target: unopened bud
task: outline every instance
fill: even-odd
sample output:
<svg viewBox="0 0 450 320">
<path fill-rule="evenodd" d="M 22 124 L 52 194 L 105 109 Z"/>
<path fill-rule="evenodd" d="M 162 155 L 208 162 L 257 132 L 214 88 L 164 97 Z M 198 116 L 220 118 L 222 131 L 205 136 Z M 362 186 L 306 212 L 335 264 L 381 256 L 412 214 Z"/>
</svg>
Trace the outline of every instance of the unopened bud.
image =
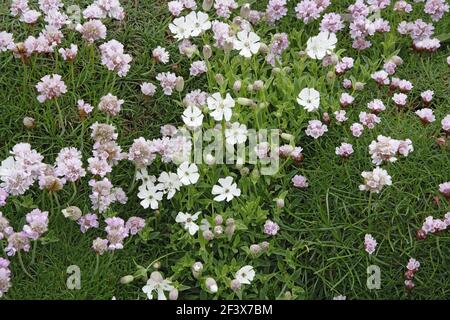
<svg viewBox="0 0 450 320">
<path fill-rule="evenodd" d="M 240 170 L 241 177 L 242 176 L 247 176 L 249 174 L 250 170 L 248 167 L 242 167 Z"/>
<path fill-rule="evenodd" d="M 220 86 L 222 86 L 224 83 L 224 78 L 222 74 L 216 74 L 215 77 L 216 83 Z"/>
<path fill-rule="evenodd" d="M 196 262 L 192 265 L 191 269 L 192 273 L 195 278 L 197 278 L 202 274 L 203 268 L 203 264 L 200 262 Z"/>
<path fill-rule="evenodd" d="M 278 67 L 276 67 L 272 69 L 272 73 L 275 74 L 279 74 L 282 70 Z"/>
<path fill-rule="evenodd" d="M 235 290 L 235 292 L 240 290 L 241 286 L 241 282 L 239 280 L 235 279 L 233 279 L 230 283 L 230 287 L 234 292 Z"/>
<path fill-rule="evenodd" d="M 249 249 L 251 253 L 257 255 L 255 254 L 259 254 L 262 250 L 263 249 L 259 246 L 261 245 L 256 244 L 252 244 Z"/>
<path fill-rule="evenodd" d="M 230 224 L 232 225 L 227 225 L 224 232 L 227 236 L 232 236 L 234 233 L 236 229 L 236 225 L 234 224 Z"/>
<path fill-rule="evenodd" d="M 362 91 L 364 88 L 365 84 L 361 82 L 356 82 L 355 85 L 355 90 L 358 91 Z"/>
<path fill-rule="evenodd" d="M 252 99 L 244 98 L 241 97 L 237 99 L 237 103 L 240 105 L 247 106 L 255 106 L 255 102 Z"/>
<path fill-rule="evenodd" d="M 234 43 L 232 39 L 231 38 L 224 40 L 223 48 L 225 53 L 228 53 L 232 51 L 234 47 Z"/>
<path fill-rule="evenodd" d="M 323 121 L 326 125 L 329 125 L 331 121 L 331 118 L 327 112 L 324 112 L 322 117 Z"/>
<path fill-rule="evenodd" d="M 261 80 L 256 80 L 253 84 L 253 90 L 255 91 L 259 91 L 263 89 L 264 87 L 264 82 Z"/>
<path fill-rule="evenodd" d="M 265 54 L 267 54 L 269 51 L 269 49 L 267 45 L 263 43 L 260 44 L 259 52 Z"/>
<path fill-rule="evenodd" d="M 27 129 L 31 129 L 35 127 L 35 122 L 34 118 L 30 117 L 24 117 L 23 120 L 23 124 Z"/>
<path fill-rule="evenodd" d="M 282 133 L 281 136 L 282 139 L 286 141 L 290 142 L 294 140 L 294 136 L 290 134 L 286 133 Z"/>
<path fill-rule="evenodd" d="M 252 91 L 253 93 L 254 89 L 253 84 L 249 84 L 247 87 L 247 91 L 251 93 Z"/>
<path fill-rule="evenodd" d="M 285 204 L 285 203 L 284 199 L 280 198 L 279 198 L 277 199 L 276 200 L 276 204 L 277 208 L 284 208 Z"/>
<path fill-rule="evenodd" d="M 206 240 L 210 241 L 214 239 L 214 235 L 212 231 L 208 230 L 207 230 L 203 232 L 203 236 Z"/>
<path fill-rule="evenodd" d="M 242 4 L 240 11 L 240 16 L 245 19 L 248 19 L 250 13 L 251 7 L 250 9 L 250 5 L 251 4 L 247 3 L 243 5 Z"/>
<path fill-rule="evenodd" d="M 120 283 L 123 284 L 128 284 L 132 282 L 133 282 L 134 278 L 132 275 L 129 275 L 125 276 L 120 279 Z"/>
<path fill-rule="evenodd" d="M 179 76 L 180 77 L 177 77 L 176 81 L 176 85 L 175 87 L 178 92 L 182 92 L 184 88 L 184 81 L 183 77 Z"/>
<path fill-rule="evenodd" d="M 264 241 L 260 243 L 260 245 L 262 249 L 263 250 L 265 251 L 266 249 L 267 251 L 270 245 L 269 242 L 265 241 Z"/>
<path fill-rule="evenodd" d="M 326 76 L 328 81 L 330 81 L 334 79 L 336 75 L 335 76 L 335 72 L 331 71 L 329 71 Z"/>
<path fill-rule="evenodd" d="M 218 291 L 218 287 L 216 281 L 212 278 L 210 277 L 205 280 L 205 285 L 207 289 L 210 293 L 216 293 Z"/>
<path fill-rule="evenodd" d="M 162 264 L 158 261 L 153 264 L 153 268 L 157 270 L 160 269 L 161 265 Z"/>
<path fill-rule="evenodd" d="M 205 60 L 209 60 L 207 59 L 211 58 L 212 54 L 212 50 L 210 46 L 209 45 L 205 45 L 203 48 L 203 56 Z"/>
<path fill-rule="evenodd" d="M 214 227 L 214 233 L 217 235 L 222 235 L 224 231 L 222 226 L 220 225 L 218 225 Z"/>
<path fill-rule="evenodd" d="M 215 164 L 216 159 L 215 158 L 213 155 L 209 154 L 208 153 L 205 157 L 205 160 L 206 164 L 211 165 Z"/>
<path fill-rule="evenodd" d="M 215 224 L 217 225 L 221 225 L 223 222 L 223 217 L 221 215 L 217 215 L 215 218 Z"/>
<path fill-rule="evenodd" d="M 208 11 L 212 8 L 213 4 L 213 0 L 204 0 L 202 6 L 203 11 L 207 12 Z"/>
<path fill-rule="evenodd" d="M 176 288 L 172 289 L 169 293 L 169 300 L 177 300 L 178 298 L 178 294 L 179 294 L 177 289 Z"/>
<path fill-rule="evenodd" d="M 233 89 L 236 93 L 237 92 L 241 90 L 242 82 L 240 80 L 236 80 L 233 85 Z"/>
<path fill-rule="evenodd" d="M 74 206 L 70 206 L 62 210 L 64 217 L 74 221 L 76 221 L 81 218 L 82 214 L 82 212 L 78 207 Z"/>
</svg>

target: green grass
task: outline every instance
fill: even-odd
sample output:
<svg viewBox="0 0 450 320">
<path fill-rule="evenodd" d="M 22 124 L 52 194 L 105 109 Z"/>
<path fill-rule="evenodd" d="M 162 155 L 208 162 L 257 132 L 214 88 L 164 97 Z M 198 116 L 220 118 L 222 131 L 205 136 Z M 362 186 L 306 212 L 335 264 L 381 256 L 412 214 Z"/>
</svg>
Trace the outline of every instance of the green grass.
<svg viewBox="0 0 450 320">
<path fill-rule="evenodd" d="M 261 210 L 270 211 L 281 228 L 279 235 L 271 240 L 271 253 L 253 261 L 260 281 L 246 289 L 246 298 L 277 298 L 290 290 L 297 298 L 328 299 L 338 294 L 344 294 L 350 299 L 419 299 L 448 298 L 450 294 L 450 279 L 447 274 L 450 263 L 450 237 L 448 232 L 420 241 L 415 240 L 415 230 L 419 228 L 426 216 L 442 217 L 450 208 L 442 198 L 438 205 L 432 200 L 438 193 L 438 184 L 450 180 L 450 152 L 435 143 L 443 116 L 450 111 L 450 70 L 444 61 L 450 52 L 448 42 L 434 55 L 416 55 L 409 48 L 410 40 L 405 37 L 397 41 L 389 54 L 398 48 L 404 61 L 396 76 L 413 82 L 414 88 L 409 111 L 398 112 L 392 108 L 382 114 L 382 123 L 372 130 L 366 130 L 360 139 L 352 138 L 347 126 L 332 125 L 326 135 L 316 142 L 298 132 L 296 143 L 304 147 L 306 158 L 300 169 L 290 164 L 286 170 L 291 176 L 300 172 L 310 179 L 310 187 L 303 192 L 290 187 L 289 178 L 279 179 L 276 185 L 260 189 L 261 194 L 249 196 L 238 210 L 242 215 Z M 126 21 L 108 23 L 108 38 L 120 40 L 134 59 L 129 75 L 113 83 L 104 66 L 100 65 L 97 51 L 95 66 L 89 64 L 89 55 L 78 34 L 71 34 L 63 42 L 64 47 L 73 42 L 80 45 L 80 52 L 74 66 L 74 82 L 70 77 L 70 66 L 51 57 L 36 56 L 31 64 L 24 65 L 9 54 L 0 54 L 0 159 L 6 158 L 11 147 L 18 142 L 28 142 L 45 156 L 45 161 L 51 164 L 61 147 L 72 146 L 82 149 L 85 160 L 90 156 L 92 143 L 88 128 L 94 122 L 107 120 L 100 112 L 96 112 L 82 124 L 77 116 L 76 101 L 81 98 L 95 106 L 100 97 L 110 92 L 125 100 L 124 110 L 113 121 L 119 132 L 119 144 L 126 151 L 136 137 L 157 138 L 161 124 L 178 123 L 182 111 L 177 94 L 171 97 L 162 96 L 161 91 L 153 98 L 146 101 L 139 92 L 139 84 L 144 81 L 154 81 L 157 72 L 175 69 L 177 73 L 188 78 L 188 60 L 179 56 L 177 45 L 165 34 L 170 20 L 164 1 L 123 1 L 127 14 Z M 47 244 L 39 244 L 35 263 L 30 266 L 31 254 L 23 255 L 25 264 L 35 279 L 29 279 L 21 270 L 16 257 L 12 258 L 13 285 L 5 299 L 110 299 L 113 295 L 120 299 L 141 299 L 142 281 L 126 285 L 119 284 L 120 277 L 136 272 L 135 263 L 146 266 L 163 255 L 174 254 L 161 260 L 163 269 L 167 274 L 171 267 L 189 270 L 178 261 L 193 248 L 184 244 L 176 245 L 174 239 L 184 234 L 172 229 L 174 212 L 182 206 L 175 203 L 165 205 L 157 217 L 154 212 L 140 207 L 136 194 L 129 194 L 128 205 L 112 207 L 123 218 L 135 215 L 147 218 L 155 233 L 151 240 L 143 241 L 136 237 L 122 250 L 101 257 L 98 274 L 94 274 L 96 258 L 90 247 L 93 238 L 103 235 L 102 229 L 81 234 L 78 225 L 63 218 L 56 203 L 51 204 L 49 196 L 40 192 L 36 186 L 24 196 L 13 199 L 1 210 L 10 220 L 16 230 L 23 225 L 24 216 L 33 205 L 51 212 Z M 357 191 L 361 181 L 360 172 L 373 169 L 367 147 L 380 134 L 398 139 L 412 139 L 415 151 L 407 157 L 385 166 L 394 182 L 377 196 Z M 38 104 L 34 86 L 43 75 L 59 72 L 67 81 L 68 93 L 59 100 L 65 116 L 66 132 L 60 136 L 55 108 L 52 103 Z M 427 89 L 435 90 L 433 106 L 438 121 L 424 128 L 412 110 L 419 105 L 418 94 Z M 77 184 L 78 192 L 72 203 L 67 203 L 73 192 L 68 184 L 58 195 L 61 206 L 77 205 L 86 213 L 90 208 L 87 177 Z M 14 31 L 15 39 L 24 39 L 30 31 L 37 35 L 39 28 L 27 28 L 7 14 L 7 5 L 0 8 L 0 30 Z M 415 280 L 416 288 L 410 296 L 404 292 L 403 273 L 409 257 L 414 257 L 422 263 Z M 346 55 L 380 59 L 383 54 L 383 36 L 377 35 L 371 49 L 359 54 L 352 50 L 347 34 L 338 46 L 348 48 Z M 113 184 L 127 189 L 133 173 L 130 162 L 122 162 L 114 169 Z M 172 66 L 151 66 L 150 51 L 159 45 L 170 48 Z M 366 285 L 366 267 L 372 264 L 379 265 L 382 271 L 381 290 L 367 290 Z M 370 100 L 380 96 L 372 82 L 366 91 L 358 94 L 358 102 L 351 113 L 353 121 Z M 66 267 L 76 264 L 82 271 L 81 290 L 68 290 L 66 286 Z M 334 148 L 346 139 L 354 145 L 355 153 L 349 160 L 343 161 L 334 154 Z M 249 232 L 241 237 L 245 245 L 264 240 L 260 225 L 249 223 Z M 363 250 L 364 233 L 370 233 L 380 242 L 375 255 L 369 257 Z M 180 293 L 181 298 L 207 298 L 192 279 L 184 279 L 183 284 L 194 288 Z M 225 268 L 234 257 L 234 252 L 221 246 L 214 258 L 218 266 Z M 272 201 L 281 190 L 289 190 L 285 207 L 280 213 L 274 210 Z M 282 31 L 303 28 L 303 24 L 286 17 L 275 29 Z M 215 88 L 206 88 L 204 79 L 188 81 L 186 91 L 199 88 L 213 93 Z M 448 13 L 436 26 L 436 34 L 444 33 L 450 26 Z M 26 130 L 21 123 L 24 116 L 34 117 L 38 126 L 32 130 Z M 317 22 L 304 28 L 302 39 L 317 33 Z M 209 186 L 199 186 L 195 199 L 211 191 Z M 265 28 L 258 32 L 267 42 L 271 38 L 265 31 L 275 32 L 274 28 Z M 425 15 L 416 9 L 408 21 Z M 399 17 L 391 14 L 387 19 L 398 23 Z M 346 7 L 347 1 L 334 6 Z M 82 5 L 88 1 L 71 1 Z"/>
</svg>

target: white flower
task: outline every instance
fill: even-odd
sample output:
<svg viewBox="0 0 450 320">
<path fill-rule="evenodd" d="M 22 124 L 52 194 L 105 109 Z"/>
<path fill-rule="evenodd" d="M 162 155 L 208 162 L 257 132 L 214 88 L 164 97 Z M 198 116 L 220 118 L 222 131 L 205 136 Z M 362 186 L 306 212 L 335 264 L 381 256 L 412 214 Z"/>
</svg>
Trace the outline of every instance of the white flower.
<svg viewBox="0 0 450 320">
<path fill-rule="evenodd" d="M 193 11 L 187 15 L 186 18 L 186 24 L 190 27 L 191 31 L 191 35 L 192 37 L 196 37 L 203 33 L 205 31 L 210 29 L 211 27 L 211 22 L 209 21 L 209 17 L 207 13 L 201 12 L 202 11 L 196 12 Z"/>
<path fill-rule="evenodd" d="M 204 116 L 199 108 L 195 106 L 188 106 L 185 110 L 182 115 L 182 118 L 187 127 L 191 129 L 194 129 L 199 127 L 202 126 Z"/>
<path fill-rule="evenodd" d="M 167 193 L 167 199 L 170 199 L 175 195 L 176 191 L 179 191 L 182 184 L 181 183 L 179 178 L 177 174 L 171 172 L 167 173 L 168 172 L 162 172 L 157 180 L 162 183 L 163 187 L 165 193 Z"/>
<path fill-rule="evenodd" d="M 304 107 L 307 111 L 311 112 L 315 111 L 319 109 L 320 101 L 320 93 L 316 90 L 313 88 L 304 88 L 299 94 L 297 100 L 298 104 Z"/>
<path fill-rule="evenodd" d="M 252 266 L 248 265 L 246 265 L 236 272 L 235 276 L 238 281 L 242 284 L 250 284 L 253 280 L 255 276 L 255 272 Z"/>
<path fill-rule="evenodd" d="M 180 182 L 184 185 L 196 184 L 200 176 L 198 172 L 198 168 L 195 164 L 191 164 L 187 161 L 185 161 L 178 167 L 177 172 Z"/>
<path fill-rule="evenodd" d="M 231 145 L 244 143 L 247 139 L 247 133 L 248 131 L 246 125 L 242 124 L 238 122 L 234 122 L 230 128 L 225 129 L 225 131 L 226 143 Z"/>
<path fill-rule="evenodd" d="M 234 197 L 239 197 L 242 191 L 238 188 L 236 183 L 233 183 L 233 179 L 231 176 L 227 176 L 229 177 L 219 179 L 218 183 L 221 185 L 214 185 L 212 190 L 212 194 L 217 196 L 213 200 L 220 202 L 226 200 L 227 202 L 231 201 Z"/>
<path fill-rule="evenodd" d="M 153 271 L 151 275 L 147 282 L 147 284 L 142 288 L 143 292 L 147 294 L 148 299 L 153 299 L 153 291 L 156 291 L 158 296 L 158 300 L 167 300 L 166 295 L 165 297 L 164 291 L 172 291 L 174 288 L 171 284 L 170 280 L 164 279 L 161 274 L 157 271 Z"/>
<path fill-rule="evenodd" d="M 309 38 L 307 42 L 307 47 L 306 52 L 309 57 L 313 59 L 317 59 L 322 60 L 326 55 L 331 53 L 335 48 L 337 41 L 336 35 L 334 33 L 324 32 L 320 32 L 317 36 Z"/>
<path fill-rule="evenodd" d="M 173 21 L 169 26 L 169 28 L 172 33 L 177 40 L 189 39 L 191 36 L 192 31 L 191 27 L 192 28 L 191 24 L 187 24 L 185 17 L 181 17 L 173 20 Z"/>
<path fill-rule="evenodd" d="M 383 186 L 388 186 L 392 185 L 392 181 L 391 177 L 386 170 L 382 169 L 383 168 L 376 167 L 374 170 L 369 172 L 367 171 L 362 172 L 361 174 L 364 179 L 364 184 L 360 185 L 359 188 L 362 191 L 368 191 L 378 193 L 382 190 Z"/>
<path fill-rule="evenodd" d="M 195 222 L 198 218 L 198 217 L 201 212 L 198 212 L 193 215 L 187 213 L 179 212 L 177 216 L 176 217 L 176 222 L 182 224 L 182 225 L 186 231 L 187 229 L 189 233 L 192 237 L 199 229 L 199 227 Z"/>
<path fill-rule="evenodd" d="M 260 48 L 260 37 L 255 33 L 247 30 L 243 30 L 238 32 L 234 41 L 234 49 L 240 51 L 239 54 L 244 57 L 249 58 L 254 54 L 258 52 Z"/>
<path fill-rule="evenodd" d="M 151 209 L 157 209 L 159 204 L 158 201 L 161 201 L 163 197 L 163 191 L 162 193 L 163 186 L 162 184 L 154 185 L 149 179 L 147 182 L 142 184 L 139 188 L 139 193 L 137 194 L 138 198 L 142 199 L 143 200 L 139 203 L 142 205 L 144 209 L 147 209 L 150 205 Z"/>
<path fill-rule="evenodd" d="M 223 118 L 226 121 L 230 121 L 232 114 L 232 109 L 235 105 L 235 102 L 229 93 L 227 93 L 225 99 L 222 98 L 220 93 L 215 93 L 207 98 L 207 103 L 208 107 L 212 112 L 209 114 L 217 121 L 221 121 Z"/>
</svg>

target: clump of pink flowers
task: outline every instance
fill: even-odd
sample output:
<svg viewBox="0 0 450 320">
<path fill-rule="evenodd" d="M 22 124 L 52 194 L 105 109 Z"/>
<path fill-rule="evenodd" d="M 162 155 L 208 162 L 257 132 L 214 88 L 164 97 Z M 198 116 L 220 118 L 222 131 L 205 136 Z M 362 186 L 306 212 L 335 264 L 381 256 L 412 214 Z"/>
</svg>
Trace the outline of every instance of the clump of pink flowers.
<svg viewBox="0 0 450 320">
<path fill-rule="evenodd" d="M 419 240 L 423 240 L 426 239 L 427 235 L 431 233 L 432 234 L 433 234 L 446 230 L 450 225 L 450 212 L 448 212 L 444 215 L 443 219 L 436 219 L 431 216 L 426 217 L 426 218 L 422 226 L 418 231 L 417 229 L 416 235 Z"/>
<path fill-rule="evenodd" d="M 108 70 L 117 72 L 120 77 L 124 77 L 128 72 L 130 68 L 130 63 L 132 59 L 131 55 L 124 53 L 124 45 L 117 41 L 113 39 L 103 44 L 99 47 L 101 51 L 101 63 L 106 66 Z"/>
<path fill-rule="evenodd" d="M 373 193 L 380 193 L 383 187 L 392 185 L 392 179 L 388 172 L 380 167 L 376 167 L 373 171 L 365 171 L 361 174 L 364 179 L 364 184 L 360 185 L 359 188 L 362 191 L 369 191 Z"/>
<path fill-rule="evenodd" d="M 99 110 L 104 112 L 108 115 L 112 116 L 116 116 L 121 110 L 121 108 L 124 102 L 124 100 L 118 98 L 110 93 L 106 94 L 108 95 L 102 97 L 98 106 Z"/>
<path fill-rule="evenodd" d="M 309 184 L 307 178 L 301 175 L 295 175 L 291 180 L 294 186 L 294 187 L 298 188 L 303 189 L 307 188 Z"/>
<path fill-rule="evenodd" d="M 404 275 L 405 279 L 405 287 L 408 291 L 412 290 L 415 286 L 413 279 L 416 273 L 418 272 L 420 265 L 419 261 L 413 258 L 410 258 L 406 267 L 406 271 Z"/>
<path fill-rule="evenodd" d="M 0 298 L 1 298 L 8 292 L 9 288 L 11 288 L 12 284 L 11 283 L 11 271 L 9 267 L 10 262 L 6 259 L 0 257 Z"/>
<path fill-rule="evenodd" d="M 384 162 L 396 162 L 398 153 L 399 154 L 404 156 L 408 156 L 410 152 L 414 151 L 411 140 L 408 139 L 404 140 L 398 140 L 383 136 L 384 135 L 379 135 L 376 141 L 372 141 L 372 142 L 369 146 L 369 153 L 372 158 L 372 162 L 376 165 L 380 165 Z"/>
<path fill-rule="evenodd" d="M 343 143 L 338 147 L 336 147 L 335 154 L 345 159 L 346 158 L 350 157 L 353 153 L 354 152 L 353 147 L 351 144 L 347 143 Z"/>
<path fill-rule="evenodd" d="M 377 246 L 377 242 L 373 237 L 371 234 L 366 234 L 364 238 L 364 243 L 365 251 L 370 255 L 374 253 L 372 252 L 375 252 Z"/>
<path fill-rule="evenodd" d="M 44 76 L 36 86 L 36 88 L 39 93 L 37 98 L 40 103 L 43 103 L 47 100 L 51 100 L 57 98 L 63 94 L 67 92 L 67 88 L 61 76 L 57 74 L 49 75 Z"/>
</svg>

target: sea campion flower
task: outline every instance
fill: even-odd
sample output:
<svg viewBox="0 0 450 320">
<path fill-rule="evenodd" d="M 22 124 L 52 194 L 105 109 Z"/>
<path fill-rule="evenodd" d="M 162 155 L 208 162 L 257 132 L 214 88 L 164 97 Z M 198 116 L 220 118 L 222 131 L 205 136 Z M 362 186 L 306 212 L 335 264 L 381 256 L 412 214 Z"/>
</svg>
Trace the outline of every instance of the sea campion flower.
<svg viewBox="0 0 450 320">
<path fill-rule="evenodd" d="M 347 143 L 343 143 L 338 147 L 336 147 L 335 153 L 343 158 L 348 158 L 354 152 L 353 147 L 351 144 Z"/>
<path fill-rule="evenodd" d="M 198 218 L 201 212 L 196 212 L 196 213 L 192 215 L 188 213 L 179 212 L 176 217 L 176 222 L 181 224 L 185 230 L 187 230 L 191 236 L 195 235 L 199 229 L 199 227 L 195 222 Z"/>
<path fill-rule="evenodd" d="M 247 132 L 248 134 L 247 126 L 238 122 L 235 122 L 231 124 L 231 128 L 226 128 L 225 131 L 226 143 L 230 145 L 240 144 L 244 143 L 247 139 Z"/>
<path fill-rule="evenodd" d="M 392 180 L 387 171 L 381 168 L 377 167 L 372 171 L 365 171 L 361 174 L 364 179 L 364 184 L 360 185 L 359 188 L 362 191 L 368 191 L 376 193 L 380 192 L 384 186 L 388 186 L 392 185 Z"/>
<path fill-rule="evenodd" d="M 307 46 L 306 51 L 307 54 L 310 58 L 315 59 L 322 60 L 326 55 L 331 53 L 335 49 L 337 41 L 336 35 L 334 33 L 324 32 L 320 32 L 317 36 L 309 38 L 307 42 Z"/>
<path fill-rule="evenodd" d="M 209 114 L 217 121 L 222 121 L 223 118 L 226 121 L 230 121 L 232 114 L 232 109 L 236 105 L 234 100 L 228 92 L 226 95 L 224 100 L 219 92 L 213 94 L 207 98 L 207 104 L 210 111 L 213 111 Z"/>
<path fill-rule="evenodd" d="M 174 288 L 170 280 L 166 279 L 163 278 L 160 272 L 156 271 L 152 272 L 146 284 L 142 289 L 145 294 L 146 294 L 148 299 L 153 299 L 153 292 L 156 292 L 158 300 L 167 300 L 167 299 L 164 292 L 166 291 L 170 292 L 175 289 Z"/>
<path fill-rule="evenodd" d="M 195 11 L 191 11 L 186 17 L 186 22 L 190 29 L 191 36 L 193 37 L 197 37 L 199 36 L 211 28 L 211 23 L 209 20 L 209 16 L 205 13 L 200 11 L 196 12 Z"/>
<path fill-rule="evenodd" d="M 170 200 L 180 188 L 182 185 L 180 179 L 176 173 L 168 172 L 161 172 L 160 177 L 159 175 L 158 180 L 163 186 L 163 190 L 166 195 L 167 199 Z"/>
<path fill-rule="evenodd" d="M 192 163 L 191 165 L 189 162 L 185 161 L 185 162 L 181 163 L 177 170 L 177 174 L 180 180 L 180 181 L 183 185 L 187 185 L 196 184 L 198 181 L 200 176 L 198 172 L 198 168 L 196 164 Z"/>
<path fill-rule="evenodd" d="M 124 45 L 117 41 L 113 39 L 103 44 L 99 47 L 101 51 L 101 63 L 106 66 L 108 70 L 117 72 L 120 77 L 126 76 L 130 68 L 130 63 L 132 59 L 131 55 L 124 53 Z"/>
<path fill-rule="evenodd" d="M 247 30 L 243 30 L 238 32 L 234 41 L 234 49 L 239 51 L 240 55 L 246 58 L 250 58 L 254 54 L 258 53 L 261 45 L 260 42 L 260 37 L 255 33 Z"/>
<path fill-rule="evenodd" d="M 47 75 L 41 78 L 40 82 L 35 86 L 39 94 L 37 98 L 40 103 L 44 103 L 46 100 L 50 100 L 55 99 L 67 92 L 67 88 L 61 76 L 57 74 Z"/>
<path fill-rule="evenodd" d="M 328 129 L 326 125 L 324 124 L 319 120 L 311 120 L 308 122 L 308 126 L 306 130 L 305 131 L 306 135 L 313 137 L 314 139 L 318 139 L 320 137 L 326 132 L 328 131 Z"/>
<path fill-rule="evenodd" d="M 267 220 L 264 225 L 264 232 L 265 234 L 274 236 L 278 233 L 279 229 L 279 225 L 276 223 L 270 220 Z"/>
<path fill-rule="evenodd" d="M 252 284 L 250 283 L 254 280 L 255 274 L 255 272 L 253 267 L 249 265 L 246 265 L 237 271 L 235 275 L 236 280 L 238 280 L 240 284 Z"/>
<path fill-rule="evenodd" d="M 159 208 L 159 201 L 161 201 L 164 195 L 163 190 L 163 185 L 159 184 L 155 185 L 152 181 L 148 180 L 139 187 L 139 193 L 136 195 L 142 200 L 140 203 L 143 208 L 146 209 L 149 207 L 154 210 Z"/>
<path fill-rule="evenodd" d="M 102 97 L 98 106 L 99 110 L 104 112 L 108 115 L 113 116 L 117 115 L 120 112 L 122 104 L 124 103 L 124 100 L 119 99 L 115 96 L 110 93 L 106 94 L 108 95 Z"/>
<path fill-rule="evenodd" d="M 307 178 L 301 175 L 295 175 L 291 180 L 294 186 L 294 187 L 298 188 L 303 189 L 307 188 L 309 186 Z"/>
<path fill-rule="evenodd" d="M 228 203 L 229 202 L 235 197 L 239 197 L 241 194 L 241 190 L 239 189 L 231 176 L 228 176 L 224 178 L 220 178 L 218 181 L 219 185 L 214 185 L 212 189 L 212 194 L 215 195 L 214 200 L 220 202 L 224 201 L 225 199 Z"/>
<path fill-rule="evenodd" d="M 297 99 L 297 103 L 302 106 L 309 112 L 312 112 L 318 110 L 320 105 L 320 93 L 316 90 L 313 88 L 304 88 L 299 94 Z"/>
<path fill-rule="evenodd" d="M 188 106 L 185 110 L 182 115 L 183 122 L 185 123 L 188 128 L 193 130 L 202 126 L 204 116 L 199 108 L 195 106 Z"/>
<path fill-rule="evenodd" d="M 371 234 L 366 234 L 364 240 L 365 251 L 370 255 L 376 250 L 377 242 L 373 237 Z"/>
</svg>

